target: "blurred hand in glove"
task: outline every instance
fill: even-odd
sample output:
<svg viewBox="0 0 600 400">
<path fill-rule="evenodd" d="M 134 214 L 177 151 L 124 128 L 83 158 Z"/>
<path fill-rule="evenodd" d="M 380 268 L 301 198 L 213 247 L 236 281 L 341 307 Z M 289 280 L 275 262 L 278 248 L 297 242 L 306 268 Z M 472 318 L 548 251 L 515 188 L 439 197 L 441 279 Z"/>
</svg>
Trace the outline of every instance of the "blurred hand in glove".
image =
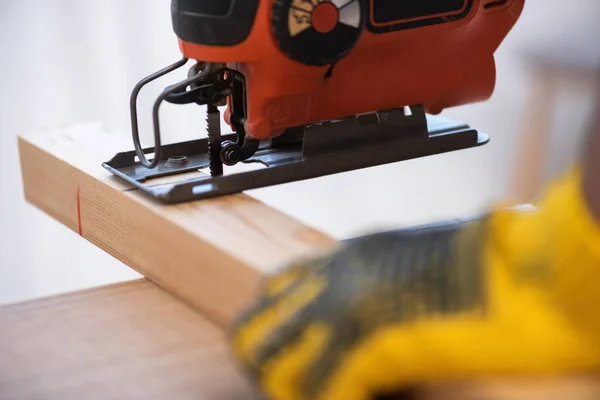
<svg viewBox="0 0 600 400">
<path fill-rule="evenodd" d="M 395 232 L 386 232 L 359 238 L 327 254 L 289 266 L 265 281 L 261 296 L 238 321 L 231 333 L 235 354 L 267 398 L 275 400 L 368 400 L 432 382 L 504 376 L 538 375 L 600 369 L 600 189 L 600 130 L 596 129 L 590 137 L 584 159 L 548 188 L 537 209 L 497 208 L 478 218 Z"/>
</svg>

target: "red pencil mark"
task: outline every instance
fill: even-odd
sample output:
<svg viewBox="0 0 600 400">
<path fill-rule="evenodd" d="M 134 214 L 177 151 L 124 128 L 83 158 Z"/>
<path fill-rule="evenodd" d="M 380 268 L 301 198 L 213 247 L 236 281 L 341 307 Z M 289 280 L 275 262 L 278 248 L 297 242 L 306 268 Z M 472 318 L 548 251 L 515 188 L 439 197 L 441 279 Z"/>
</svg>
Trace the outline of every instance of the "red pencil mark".
<svg viewBox="0 0 600 400">
<path fill-rule="evenodd" d="M 78 229 L 79 235 L 82 236 L 82 229 L 81 210 L 80 192 L 80 188 L 78 186 L 77 191 L 77 195 L 76 199 L 77 209 Z"/>
</svg>

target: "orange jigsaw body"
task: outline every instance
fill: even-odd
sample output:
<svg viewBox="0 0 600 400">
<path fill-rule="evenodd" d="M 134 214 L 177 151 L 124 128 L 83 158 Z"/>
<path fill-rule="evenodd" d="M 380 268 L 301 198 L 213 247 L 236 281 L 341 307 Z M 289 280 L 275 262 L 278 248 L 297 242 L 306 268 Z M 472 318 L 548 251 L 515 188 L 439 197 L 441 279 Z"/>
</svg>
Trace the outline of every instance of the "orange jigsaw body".
<svg viewBox="0 0 600 400">
<path fill-rule="evenodd" d="M 282 51 L 273 34 L 273 8 L 275 0 L 260 0 L 251 30 L 243 42 L 229 46 L 206 45 L 179 39 L 179 47 L 184 56 L 191 59 L 223 63 L 245 75 L 246 93 L 246 117 L 244 126 L 248 135 L 261 140 L 277 136 L 290 127 L 409 105 L 422 104 L 428 113 L 437 114 L 446 108 L 485 100 L 492 95 L 496 80 L 494 54 L 518 19 L 524 6 L 524 0 L 465 0 L 463 8 L 452 13 L 422 16 L 421 19 L 435 19 L 442 22 L 419 25 L 419 18 L 383 23 L 374 20 L 373 15 L 377 0 L 366 0 L 362 5 L 366 11 L 366 24 L 386 33 L 375 33 L 367 28 L 363 29 L 357 42 L 343 58 L 331 65 L 307 65 L 292 59 Z M 315 0 L 309 1 L 293 0 L 298 5 L 313 11 L 326 1 Z M 387 25 L 412 24 L 416 27 L 385 31 Z M 229 123 L 231 100 L 224 118 Z M 290 16 L 290 31 L 297 21 Z M 454 16 L 460 13 L 464 14 L 460 19 Z"/>
<path fill-rule="evenodd" d="M 143 78 L 133 88 L 130 99 L 130 113 L 134 151 L 121 152 L 102 165 L 116 176 L 159 200 L 170 204 L 212 198 L 270 186 L 310 179 L 481 146 L 489 142 L 489 135 L 467 124 L 434 116 L 447 108 L 486 100 L 492 96 L 496 81 L 495 53 L 520 17 L 526 0 L 171 0 L 172 26 L 183 55 L 181 59 Z M 165 145 L 161 143 L 159 108 L 164 103 L 206 106 L 206 138 Z M 150 83 L 185 66 L 191 60 L 195 61 L 184 79 L 165 88 L 157 97 L 152 108 L 154 146 L 145 148 L 141 145 L 137 106 L 140 91 Z M 263 169 L 237 173 L 228 168 L 241 163 L 259 163 Z M 182 179 L 163 185 L 152 185 L 153 179 L 182 174 Z M 222 106 L 226 106 L 224 119 L 234 132 L 221 134 Z M 188 173 L 207 169 L 211 175 L 188 179 Z"/>
</svg>

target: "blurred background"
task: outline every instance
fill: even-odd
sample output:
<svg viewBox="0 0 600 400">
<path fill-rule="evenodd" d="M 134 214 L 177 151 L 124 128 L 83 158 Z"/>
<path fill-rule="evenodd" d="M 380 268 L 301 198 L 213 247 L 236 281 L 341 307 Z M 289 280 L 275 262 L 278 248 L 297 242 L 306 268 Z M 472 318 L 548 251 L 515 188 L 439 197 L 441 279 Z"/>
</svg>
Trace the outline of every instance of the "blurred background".
<svg viewBox="0 0 600 400">
<path fill-rule="evenodd" d="M 589 123 L 600 77 L 600 0 L 527 0 L 523 16 L 497 54 L 497 90 L 488 102 L 446 110 L 442 115 L 468 123 L 492 136 L 491 144 L 482 148 L 248 192 L 263 201 L 339 239 L 379 230 L 474 214 L 497 202 L 531 202 L 544 183 L 564 170 L 580 149 L 582 136 Z M 25 202 L 23 197 L 16 134 L 47 127 L 98 120 L 129 138 L 129 93 L 138 80 L 181 57 L 171 26 L 168 0 L 0 0 L 0 263 L 0 304 L 13 302 L 135 278 L 139 275 Z M 164 108 L 162 112 L 165 143 L 204 136 L 204 112 L 196 107 Z M 147 119 L 141 123 L 145 144 L 150 144 L 150 107 L 156 95 L 168 82 L 162 80 L 145 91 L 140 102 L 140 110 L 147 110 Z"/>
</svg>

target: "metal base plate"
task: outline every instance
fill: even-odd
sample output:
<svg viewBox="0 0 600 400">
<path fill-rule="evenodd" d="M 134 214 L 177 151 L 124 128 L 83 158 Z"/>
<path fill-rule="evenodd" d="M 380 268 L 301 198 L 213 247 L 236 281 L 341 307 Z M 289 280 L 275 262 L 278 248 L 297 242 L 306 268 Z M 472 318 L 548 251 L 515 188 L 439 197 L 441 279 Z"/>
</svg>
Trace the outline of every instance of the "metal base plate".
<svg viewBox="0 0 600 400">
<path fill-rule="evenodd" d="M 149 169 L 140 164 L 134 151 L 120 153 L 102 165 L 117 177 L 137 187 L 143 192 L 160 201 L 173 204 L 227 195 L 264 187 L 314 178 L 480 146 L 488 142 L 488 137 L 465 124 L 453 122 L 440 117 L 425 115 L 421 107 L 411 107 L 407 116 L 405 109 L 397 109 L 292 129 L 281 137 L 263 145 L 247 163 L 257 162 L 263 164 L 263 169 L 228 174 L 226 166 L 224 176 L 208 176 L 198 170 L 208 167 L 208 139 L 203 139 L 163 146 L 160 163 L 155 168 Z M 224 135 L 223 139 L 235 140 L 235 135 Z"/>
</svg>

